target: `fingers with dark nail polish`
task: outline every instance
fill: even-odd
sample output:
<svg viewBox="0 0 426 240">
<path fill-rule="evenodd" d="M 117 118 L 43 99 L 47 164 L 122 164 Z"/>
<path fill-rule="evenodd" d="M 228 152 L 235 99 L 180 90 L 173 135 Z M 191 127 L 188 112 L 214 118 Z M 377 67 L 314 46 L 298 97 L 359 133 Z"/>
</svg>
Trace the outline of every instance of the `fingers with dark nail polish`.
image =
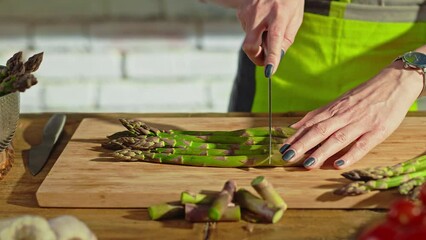
<svg viewBox="0 0 426 240">
<path fill-rule="evenodd" d="M 285 54 L 285 52 L 282 48 L 281 50 L 280 61 L 282 59 Z"/>
<path fill-rule="evenodd" d="M 285 144 L 279 149 L 281 150 L 279 150 L 281 154 L 285 154 L 283 153 L 291 146 L 289 144 Z"/>
<path fill-rule="evenodd" d="M 272 64 L 268 64 L 265 68 L 265 72 L 264 73 L 266 78 L 270 78 L 272 76 L 273 70 L 273 66 Z"/>
<path fill-rule="evenodd" d="M 335 166 L 339 167 L 344 165 L 345 163 L 345 161 L 341 159 L 336 161 L 335 160 L 335 164 L 334 162 Z"/>
<path fill-rule="evenodd" d="M 303 164 L 305 168 L 306 167 L 309 167 L 313 165 L 316 161 L 315 158 L 311 157 L 307 159 L 306 159 Z"/>
<path fill-rule="evenodd" d="M 283 160 L 288 161 L 292 159 L 295 155 L 295 151 L 293 150 L 289 150 L 286 152 L 285 153 L 282 158 Z"/>
</svg>

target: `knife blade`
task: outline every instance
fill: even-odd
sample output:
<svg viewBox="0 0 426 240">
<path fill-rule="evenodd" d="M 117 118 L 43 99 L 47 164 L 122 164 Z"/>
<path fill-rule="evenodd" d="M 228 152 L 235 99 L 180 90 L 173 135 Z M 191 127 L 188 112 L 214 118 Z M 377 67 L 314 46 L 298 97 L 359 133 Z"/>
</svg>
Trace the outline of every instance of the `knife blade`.
<svg viewBox="0 0 426 240">
<path fill-rule="evenodd" d="M 43 138 L 41 144 L 33 147 L 29 150 L 29 161 L 28 165 L 30 172 L 33 176 L 37 175 L 42 169 L 45 165 L 53 148 L 59 137 L 62 131 L 65 124 L 66 119 L 66 115 L 62 114 L 54 114 L 48 121 L 44 127 L 43 132 Z"/>
<path fill-rule="evenodd" d="M 271 98 L 272 92 L 272 86 L 271 77 L 269 77 L 268 80 L 268 109 L 269 115 L 268 113 L 269 122 L 268 120 L 269 128 L 269 150 L 268 163 L 270 166 L 272 159 L 272 96 Z"/>
<path fill-rule="evenodd" d="M 268 164 L 270 165 L 272 161 L 272 153 L 273 155 L 272 146 L 272 78 L 271 80 L 272 75 L 269 70 L 269 73 L 265 67 L 265 75 L 268 79 L 268 120 L 269 140 L 269 149 Z M 268 53 L 267 48 L 267 31 L 264 31 L 262 35 L 262 47 L 264 55 L 265 59 Z M 281 51 L 280 62 L 284 54 L 284 50 L 282 49 Z"/>
<path fill-rule="evenodd" d="M 268 150 L 269 150 L 268 160 L 268 164 L 270 165 L 272 160 L 271 158 L 272 154 L 272 95 L 272 83 L 270 70 L 269 72 L 266 66 L 265 68 L 265 77 L 268 78 L 268 121 L 269 141 L 269 146 Z M 267 45 L 267 31 L 264 31 L 262 35 L 262 46 L 264 57 L 266 58 L 268 54 Z"/>
</svg>

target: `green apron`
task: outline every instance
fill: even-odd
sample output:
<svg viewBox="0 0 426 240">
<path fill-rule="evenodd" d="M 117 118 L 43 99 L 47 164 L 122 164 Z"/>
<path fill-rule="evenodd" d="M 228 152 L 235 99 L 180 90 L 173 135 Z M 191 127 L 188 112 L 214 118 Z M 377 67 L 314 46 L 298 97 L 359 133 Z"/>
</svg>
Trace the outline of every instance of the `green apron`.
<svg viewBox="0 0 426 240">
<path fill-rule="evenodd" d="M 345 92 L 370 79 L 402 53 L 418 48 L 426 43 L 426 22 L 379 22 L 343 19 L 344 14 L 347 3 L 341 2 L 332 2 L 329 16 L 305 13 L 303 22 L 295 41 L 286 54 L 272 79 L 272 112 L 310 111 L 327 104 L 337 98 Z M 255 74 L 255 94 L 252 106 L 252 112 L 266 112 L 268 108 L 267 81 L 264 76 L 264 67 L 256 67 Z M 416 102 L 409 110 L 417 110 Z"/>
</svg>

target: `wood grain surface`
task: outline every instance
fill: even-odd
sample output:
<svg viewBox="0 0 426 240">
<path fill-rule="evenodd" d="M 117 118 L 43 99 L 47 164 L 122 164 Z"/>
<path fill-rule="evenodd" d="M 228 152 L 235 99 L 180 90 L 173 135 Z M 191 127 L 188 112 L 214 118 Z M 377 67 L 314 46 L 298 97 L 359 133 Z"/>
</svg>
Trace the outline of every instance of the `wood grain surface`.
<svg viewBox="0 0 426 240">
<path fill-rule="evenodd" d="M 15 162 L 10 171 L 0 183 L 0 219 L 30 214 L 50 218 L 66 214 L 72 215 L 83 221 L 94 231 L 98 238 L 103 240 L 144 239 L 206 239 L 205 223 L 190 223 L 183 220 L 151 221 L 148 216 L 146 208 L 112 208 L 108 209 L 98 208 L 47 208 L 39 207 L 35 196 L 36 192 L 73 136 L 82 119 L 91 118 L 105 119 L 107 121 L 121 117 L 135 118 L 158 117 L 164 118 L 189 117 L 201 117 L 218 118 L 239 116 L 248 117 L 257 117 L 266 116 L 266 114 L 238 113 L 179 113 L 167 114 L 89 113 L 68 113 L 65 128 L 44 169 L 37 176 L 32 176 L 27 169 L 28 157 L 28 149 L 41 143 L 43 127 L 53 113 L 45 113 L 41 114 L 21 114 L 20 120 L 14 140 L 15 152 Z M 369 210 L 321 209 L 290 209 L 286 211 L 282 220 L 275 224 L 250 224 L 243 221 L 239 222 L 219 223 L 211 230 L 208 239 L 214 240 L 231 239 L 281 239 L 292 240 L 325 239 L 342 240 L 355 239 L 359 232 L 369 224 L 383 218 L 386 213 L 383 209 L 374 208 Z M 304 113 L 275 114 L 276 117 L 301 117 Z M 410 117 L 426 117 L 426 111 L 417 113 L 410 113 Z"/>
<path fill-rule="evenodd" d="M 272 183 L 288 204 L 289 208 L 311 208 L 346 209 L 387 208 L 398 195 L 395 191 L 374 192 L 356 197 L 344 197 L 333 195 L 332 190 L 349 182 L 339 175 L 342 171 L 335 170 L 326 165 L 321 169 L 309 171 L 296 167 L 252 168 L 247 169 L 194 167 L 138 162 L 124 162 L 111 159 L 109 151 L 101 148 L 100 144 L 106 136 L 124 129 L 116 118 L 105 119 L 89 118 L 83 120 L 35 195 L 41 207 L 75 207 L 124 208 L 145 207 L 157 203 L 178 200 L 181 192 L 185 190 L 197 191 L 218 191 L 227 179 L 235 179 L 240 187 L 249 187 L 250 181 L 258 175 L 263 175 Z M 371 151 L 364 159 L 349 169 L 394 164 L 423 154 L 426 148 L 426 131 L 420 130 L 426 128 L 426 117 L 410 117 L 405 119 L 397 131 L 384 142 Z M 228 117 L 224 118 L 198 117 L 161 118 L 147 117 L 142 119 L 149 124 L 159 128 L 168 129 L 215 130 L 232 130 L 250 127 L 267 125 L 267 117 Z M 274 118 L 274 125 L 285 126 L 296 121 L 295 117 Z"/>
</svg>

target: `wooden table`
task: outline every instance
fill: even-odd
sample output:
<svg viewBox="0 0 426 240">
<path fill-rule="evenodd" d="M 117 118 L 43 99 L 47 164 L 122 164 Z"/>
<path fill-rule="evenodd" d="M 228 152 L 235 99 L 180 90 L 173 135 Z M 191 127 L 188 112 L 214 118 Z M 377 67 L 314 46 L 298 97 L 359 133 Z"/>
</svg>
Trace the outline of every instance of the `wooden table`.
<svg viewBox="0 0 426 240">
<path fill-rule="evenodd" d="M 27 171 L 27 153 L 31 146 L 36 145 L 40 142 L 43 125 L 52 114 L 22 114 L 14 141 L 15 153 L 15 163 L 11 170 L 0 183 L 0 218 L 14 217 L 24 214 L 34 214 L 49 218 L 65 214 L 74 215 L 86 223 L 95 233 L 99 239 L 205 239 L 205 224 L 194 224 L 179 220 L 158 222 L 149 220 L 146 209 L 79 209 L 57 208 L 40 208 L 37 204 L 35 193 L 83 118 L 89 117 L 106 118 L 155 116 L 168 117 L 181 117 L 204 116 L 214 117 L 235 116 L 257 116 L 252 114 L 241 114 L 232 113 L 228 114 L 67 114 L 68 118 L 64 130 L 47 164 L 40 174 L 33 176 Z M 276 224 L 249 224 L 243 221 L 236 223 L 219 223 L 211 230 L 209 239 L 355 239 L 357 234 L 367 223 L 382 218 L 385 214 L 385 210 L 324 210 L 289 209 L 285 214 L 282 220 Z M 420 112 L 409 115 L 426 116 L 426 112 Z M 290 116 L 303 116 L 295 114 Z"/>
</svg>

